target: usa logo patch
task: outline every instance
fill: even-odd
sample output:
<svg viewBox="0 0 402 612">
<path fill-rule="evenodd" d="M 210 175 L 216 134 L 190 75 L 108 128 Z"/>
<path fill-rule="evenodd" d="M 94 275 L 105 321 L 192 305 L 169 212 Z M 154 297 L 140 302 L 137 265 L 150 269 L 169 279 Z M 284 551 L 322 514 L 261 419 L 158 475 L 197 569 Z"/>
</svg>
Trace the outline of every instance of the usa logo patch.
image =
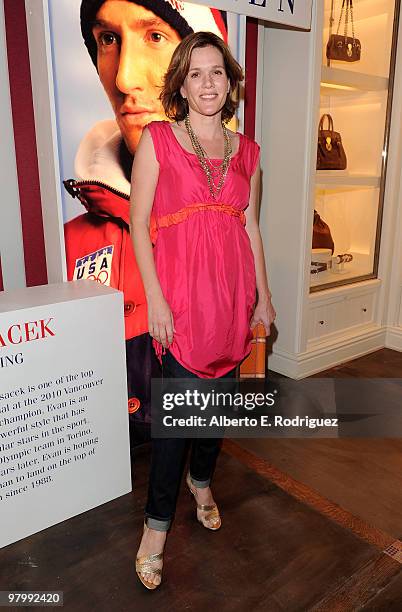
<svg viewBox="0 0 402 612">
<path fill-rule="evenodd" d="M 89 279 L 94 280 L 104 285 L 110 285 L 114 247 L 114 245 L 109 245 L 82 257 L 78 259 L 76 259 L 74 271 L 73 280 Z"/>
</svg>

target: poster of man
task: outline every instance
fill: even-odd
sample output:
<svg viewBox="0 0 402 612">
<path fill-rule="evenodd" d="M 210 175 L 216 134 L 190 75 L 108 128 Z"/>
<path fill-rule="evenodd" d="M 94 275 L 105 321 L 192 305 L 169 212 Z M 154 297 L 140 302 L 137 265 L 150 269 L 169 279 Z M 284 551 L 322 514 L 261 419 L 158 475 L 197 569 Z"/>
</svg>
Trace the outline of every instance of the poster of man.
<svg viewBox="0 0 402 612">
<path fill-rule="evenodd" d="M 163 78 L 174 50 L 183 37 L 194 31 L 207 30 L 230 42 L 234 53 L 239 55 L 239 23 L 242 18 L 207 6 L 172 0 L 48 0 L 50 24 L 61 176 L 66 190 L 63 195 L 63 210 L 68 280 L 91 279 L 124 291 L 126 350 L 131 445 L 136 445 L 149 438 L 150 382 L 152 376 L 159 376 L 159 363 L 154 355 L 148 330 L 146 301 L 129 234 L 129 198 L 132 161 L 143 129 L 150 121 L 166 119 L 159 97 Z M 113 326 L 113 320 L 104 323 Z"/>
</svg>

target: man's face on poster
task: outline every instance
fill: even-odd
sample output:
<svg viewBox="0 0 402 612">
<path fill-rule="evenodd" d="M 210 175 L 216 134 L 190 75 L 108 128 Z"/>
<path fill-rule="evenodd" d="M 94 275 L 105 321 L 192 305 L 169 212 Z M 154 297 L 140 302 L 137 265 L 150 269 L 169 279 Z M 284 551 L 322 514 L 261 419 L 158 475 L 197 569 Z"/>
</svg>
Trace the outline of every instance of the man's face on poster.
<svg viewBox="0 0 402 612">
<path fill-rule="evenodd" d="M 128 0 L 106 0 L 97 13 L 93 33 L 98 47 L 97 64 L 100 79 L 113 108 L 119 128 L 127 146 L 131 153 L 135 152 L 144 127 L 151 121 L 166 119 L 159 97 L 163 78 L 174 50 L 181 39 L 178 33 L 167 23 L 150 11 Z"/>
</svg>

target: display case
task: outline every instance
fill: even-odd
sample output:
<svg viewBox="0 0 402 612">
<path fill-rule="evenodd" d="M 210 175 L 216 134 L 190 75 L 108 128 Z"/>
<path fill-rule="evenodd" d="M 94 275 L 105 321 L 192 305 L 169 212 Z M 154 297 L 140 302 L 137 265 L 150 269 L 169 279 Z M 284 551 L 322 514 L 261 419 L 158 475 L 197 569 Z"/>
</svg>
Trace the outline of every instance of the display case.
<svg viewBox="0 0 402 612">
<path fill-rule="evenodd" d="M 399 0 L 354 0 L 355 35 L 361 42 L 361 60 L 354 62 L 327 62 L 326 53 L 332 0 L 313 3 L 312 26 L 309 32 L 285 31 L 274 26 L 264 26 L 264 70 L 261 85 L 263 102 L 262 141 L 262 201 L 260 225 L 264 243 L 270 287 L 277 315 L 268 361 L 270 369 L 295 379 L 302 378 L 386 346 L 402 347 L 401 305 L 402 277 L 402 156 L 402 44 L 402 24 Z M 343 170 L 317 170 L 317 130 L 322 114 L 328 112 L 333 116 L 334 130 L 340 133 L 347 158 L 347 167 Z M 353 255 L 353 261 L 345 262 L 343 269 L 326 269 L 311 275 L 314 210 L 331 230 L 335 255 L 348 253 Z M 334 0 L 335 17 L 331 32 L 336 34 L 342 0 Z"/>
<path fill-rule="evenodd" d="M 322 34 L 322 58 L 320 100 L 320 117 L 326 113 L 332 115 L 334 130 L 340 134 L 347 159 L 346 169 L 317 170 L 315 178 L 315 208 L 321 220 L 328 226 L 334 245 L 332 254 L 329 246 L 312 251 L 312 262 L 319 260 L 311 267 L 310 282 L 310 291 L 314 292 L 338 286 L 376 278 L 378 274 L 390 124 L 391 115 L 400 4 L 400 0 L 341 0 L 324 0 L 324 26 Z M 345 35 L 345 17 L 349 19 L 347 35 L 352 38 L 352 14 L 355 37 L 361 43 L 361 55 L 359 61 L 341 61 L 327 58 L 326 47 L 331 34 Z M 344 9 L 340 23 L 342 5 Z M 346 11 L 351 4 L 352 10 Z"/>
</svg>

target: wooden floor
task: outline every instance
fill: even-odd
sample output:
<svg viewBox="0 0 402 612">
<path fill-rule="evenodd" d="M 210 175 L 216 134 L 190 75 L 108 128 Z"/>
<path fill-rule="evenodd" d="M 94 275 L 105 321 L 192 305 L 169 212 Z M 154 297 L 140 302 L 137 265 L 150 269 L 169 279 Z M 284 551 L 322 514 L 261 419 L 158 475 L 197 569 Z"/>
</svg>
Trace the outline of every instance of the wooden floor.
<svg viewBox="0 0 402 612">
<path fill-rule="evenodd" d="M 327 504 L 330 508 L 330 512 L 344 514 L 339 521 L 356 532 L 360 530 L 360 537 L 378 537 L 379 548 L 391 540 L 402 540 L 402 439 L 265 439 L 237 440 L 235 444 L 252 453 L 242 459 L 250 464 L 258 458 L 262 460 L 266 471 L 272 480 L 288 478 L 284 488 L 295 494 L 302 483 L 306 497 L 313 499 L 318 510 L 323 513 Z M 387 348 L 315 375 L 319 377 L 354 378 L 402 378 L 402 354 Z M 377 596 L 374 591 L 361 594 L 361 607 L 326 608 L 331 609 L 395 610 L 402 611 L 402 577 L 398 572 L 389 584 L 382 586 Z M 234 453 L 240 454 L 238 449 L 233 449 Z"/>
<path fill-rule="evenodd" d="M 137 448 L 134 465 L 135 492 L 0 550 L 0 589 L 51 589 L 64 591 L 64 609 L 72 612 L 179 611 L 203 612 L 211 608 L 224 612 L 255 610 L 263 612 L 346 611 L 402 611 L 402 564 L 382 551 L 402 538 L 402 441 L 397 439 L 381 440 L 325 440 L 225 440 L 214 479 L 215 496 L 222 512 L 223 528 L 215 533 L 209 532 L 196 523 L 194 501 L 183 489 L 179 499 L 176 518 L 167 542 L 163 586 L 150 593 L 137 581 L 134 569 L 134 557 L 141 532 L 150 452 L 147 445 Z M 384 350 L 328 371 L 327 376 L 378 377 L 399 377 L 402 370 L 402 354 Z"/>
<path fill-rule="evenodd" d="M 402 439 L 254 439 L 237 441 L 243 446 L 274 465 L 280 470 L 300 481 L 355 515 L 398 538 L 402 537 Z M 384 349 L 321 373 L 317 377 L 402 378 L 402 354 L 388 349 Z"/>
</svg>

